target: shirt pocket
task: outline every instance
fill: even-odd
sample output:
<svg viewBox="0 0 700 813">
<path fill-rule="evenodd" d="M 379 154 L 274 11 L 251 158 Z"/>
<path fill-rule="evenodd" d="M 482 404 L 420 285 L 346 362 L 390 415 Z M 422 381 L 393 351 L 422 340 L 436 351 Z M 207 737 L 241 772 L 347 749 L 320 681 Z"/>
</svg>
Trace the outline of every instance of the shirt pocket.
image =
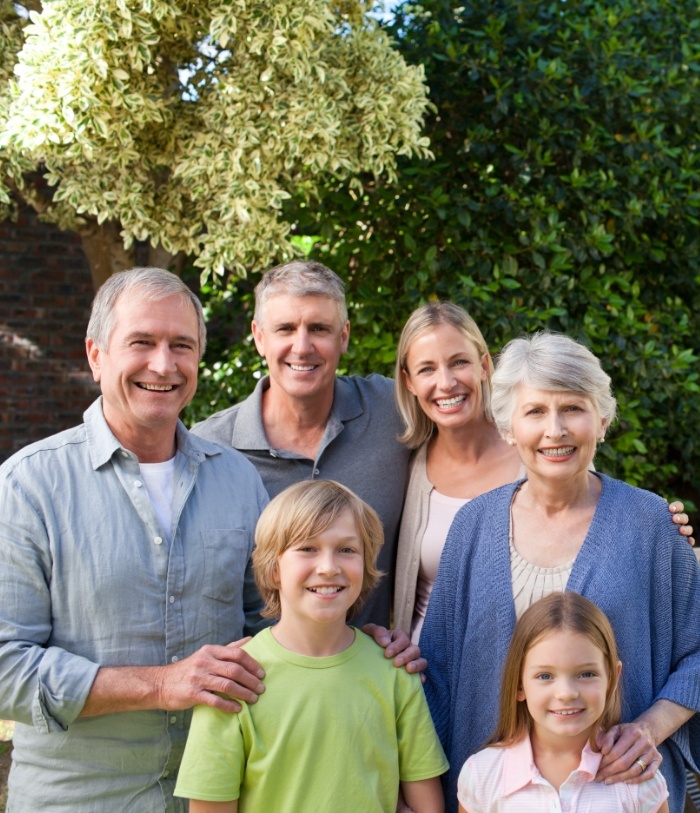
<svg viewBox="0 0 700 813">
<path fill-rule="evenodd" d="M 206 597 L 225 603 L 242 602 L 244 576 L 252 545 L 248 532 L 242 529 L 208 529 L 202 531 L 205 570 L 202 593 Z"/>
</svg>

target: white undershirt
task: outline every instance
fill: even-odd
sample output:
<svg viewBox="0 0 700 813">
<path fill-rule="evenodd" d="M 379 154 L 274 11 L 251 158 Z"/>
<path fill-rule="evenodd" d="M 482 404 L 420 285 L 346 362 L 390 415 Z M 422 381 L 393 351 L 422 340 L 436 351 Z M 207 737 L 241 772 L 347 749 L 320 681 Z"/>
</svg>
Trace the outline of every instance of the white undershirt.
<svg viewBox="0 0 700 813">
<path fill-rule="evenodd" d="M 140 463 L 140 469 L 141 475 L 159 524 L 163 533 L 169 544 L 171 540 L 172 530 L 172 506 L 176 475 L 176 461 L 178 456 L 177 454 L 172 458 L 164 462 L 154 463 Z"/>
</svg>

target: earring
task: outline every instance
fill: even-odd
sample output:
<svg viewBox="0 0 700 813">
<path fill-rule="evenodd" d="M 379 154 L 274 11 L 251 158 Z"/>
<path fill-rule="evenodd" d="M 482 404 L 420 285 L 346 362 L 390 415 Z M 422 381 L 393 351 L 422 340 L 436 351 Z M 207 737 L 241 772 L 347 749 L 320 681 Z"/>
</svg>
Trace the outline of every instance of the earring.
<svg viewBox="0 0 700 813">
<path fill-rule="evenodd" d="M 601 444 L 605 443 L 605 436 L 601 436 L 603 437 L 599 438 L 598 442 Z"/>
<path fill-rule="evenodd" d="M 514 439 L 510 439 L 506 442 L 511 446 L 515 446 L 516 445 L 516 441 Z"/>
</svg>

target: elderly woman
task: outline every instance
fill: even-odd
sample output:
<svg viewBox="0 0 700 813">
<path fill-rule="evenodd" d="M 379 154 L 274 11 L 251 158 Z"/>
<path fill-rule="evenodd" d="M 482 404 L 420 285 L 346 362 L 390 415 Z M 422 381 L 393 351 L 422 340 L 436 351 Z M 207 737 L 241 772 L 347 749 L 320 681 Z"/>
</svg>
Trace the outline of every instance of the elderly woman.
<svg viewBox="0 0 700 813">
<path fill-rule="evenodd" d="M 558 589 L 581 593 L 602 608 L 613 624 L 623 664 L 624 722 L 602 737 L 599 779 L 639 782 L 650 777 L 661 765 L 670 789 L 670 811 L 682 813 L 685 785 L 684 758 L 698 771 L 700 756 L 700 616 L 700 569 L 693 553 L 674 528 L 664 499 L 589 470 L 598 443 L 602 442 L 617 409 L 608 377 L 590 351 L 565 336 L 544 333 L 509 343 L 501 355 L 492 383 L 491 409 L 500 434 L 519 451 L 528 478 L 478 497 L 459 511 L 448 535 L 420 641 L 429 663 L 426 691 L 435 723 L 451 765 L 446 781 L 447 811 L 457 811 L 456 780 L 464 761 L 488 739 L 496 723 L 500 675 L 516 617 L 536 600 Z"/>
</svg>

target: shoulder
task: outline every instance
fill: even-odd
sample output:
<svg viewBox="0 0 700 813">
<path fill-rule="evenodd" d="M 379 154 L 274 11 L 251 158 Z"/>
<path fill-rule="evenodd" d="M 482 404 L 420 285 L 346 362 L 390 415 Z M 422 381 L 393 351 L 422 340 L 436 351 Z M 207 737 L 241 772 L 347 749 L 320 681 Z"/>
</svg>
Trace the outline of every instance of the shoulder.
<svg viewBox="0 0 700 813">
<path fill-rule="evenodd" d="M 230 446 L 230 440 L 237 417 L 241 407 L 244 401 L 215 413 L 204 420 L 194 425 L 190 430 L 193 434 L 217 443 L 228 443 Z"/>
<path fill-rule="evenodd" d="M 630 786 L 636 791 L 639 809 L 643 813 L 656 810 L 659 803 L 668 798 L 669 794 L 666 781 L 661 772 L 657 771 L 655 775 L 648 780 L 639 784 Z"/>
<path fill-rule="evenodd" d="M 510 483 L 478 496 L 468 502 L 457 512 L 453 525 L 454 531 L 467 527 L 473 532 L 475 524 L 485 519 L 490 520 L 497 516 L 508 514 L 514 493 L 518 488 L 521 481 Z M 451 529 L 450 536 L 453 535 Z"/>
<path fill-rule="evenodd" d="M 353 394 L 359 395 L 362 399 L 371 403 L 384 404 L 390 403 L 393 408 L 394 400 L 394 385 L 393 380 L 378 374 L 371 374 L 365 377 L 355 375 L 349 376 L 336 376 L 336 397 L 349 397 Z"/>
<path fill-rule="evenodd" d="M 31 444 L 18 451 L 5 461 L 0 468 L 0 478 L 5 479 L 24 472 L 29 472 L 34 476 L 43 472 L 49 467 L 56 465 L 63 465 L 72 458 L 81 459 L 87 443 L 86 425 L 82 424 Z"/>
<path fill-rule="evenodd" d="M 463 805 L 472 805 L 478 808 L 497 798 L 500 794 L 501 781 L 506 755 L 509 749 L 505 747 L 489 747 L 477 752 L 468 758 L 459 773 L 457 785 L 457 794 L 460 801 Z"/>
</svg>

